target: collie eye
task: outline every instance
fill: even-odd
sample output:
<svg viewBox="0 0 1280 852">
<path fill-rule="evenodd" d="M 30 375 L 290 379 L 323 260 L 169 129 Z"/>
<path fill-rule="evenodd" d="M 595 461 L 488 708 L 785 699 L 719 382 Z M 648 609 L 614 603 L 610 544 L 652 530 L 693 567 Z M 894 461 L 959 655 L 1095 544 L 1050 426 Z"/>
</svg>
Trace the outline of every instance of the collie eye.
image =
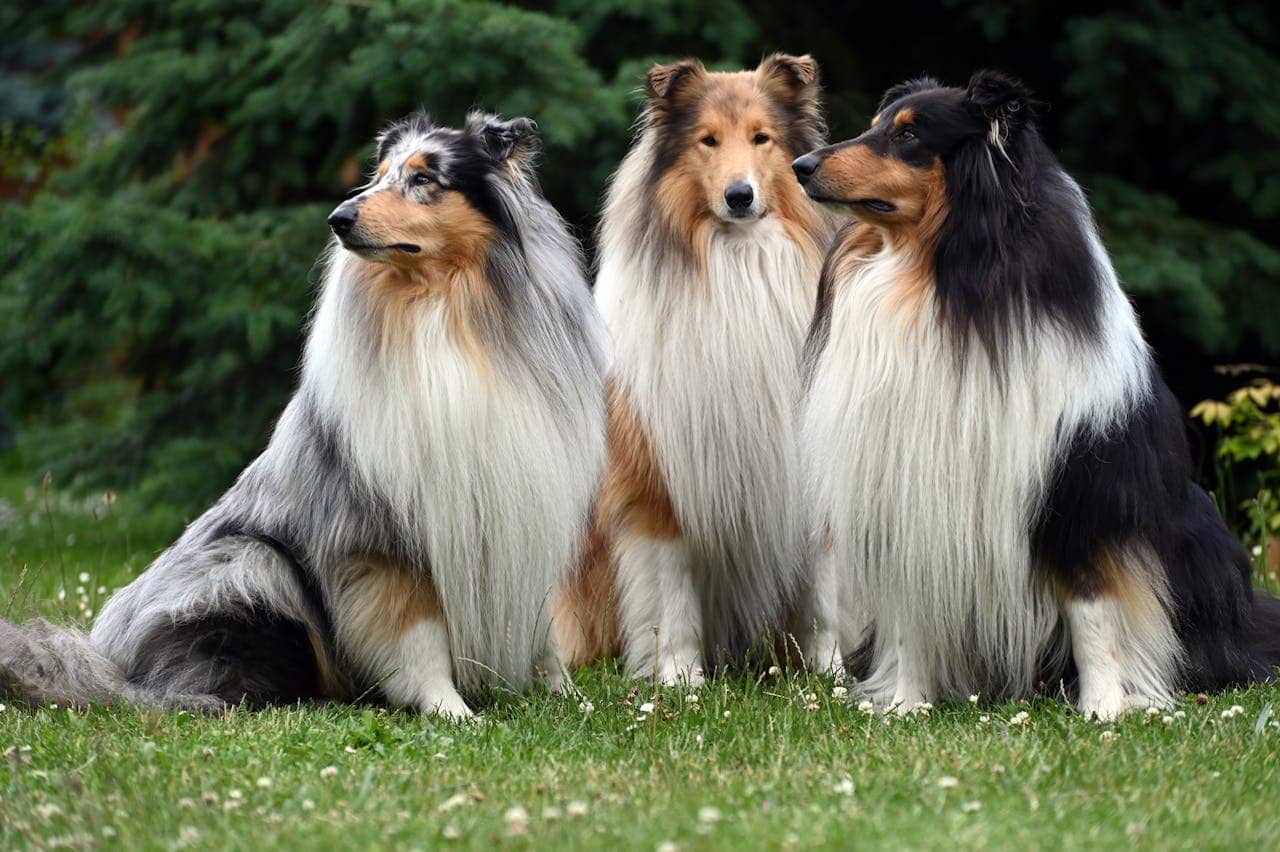
<svg viewBox="0 0 1280 852">
<path fill-rule="evenodd" d="M 761 145 L 766 143 L 770 141 L 770 137 L 764 133 L 757 133 L 752 140 L 755 145 Z"/>
<path fill-rule="evenodd" d="M 898 141 L 905 142 L 914 141 L 917 137 L 913 130 L 908 129 L 904 129 L 897 134 Z"/>
<path fill-rule="evenodd" d="M 428 174 L 424 172 L 417 172 L 410 179 L 410 183 L 412 186 L 419 187 L 424 186 L 432 182 L 433 178 Z"/>
<path fill-rule="evenodd" d="M 702 144 L 708 147 L 715 147 L 718 145 L 718 141 L 716 139 L 713 135 L 709 135 L 704 137 L 700 140 L 701 144 Z"/>
</svg>

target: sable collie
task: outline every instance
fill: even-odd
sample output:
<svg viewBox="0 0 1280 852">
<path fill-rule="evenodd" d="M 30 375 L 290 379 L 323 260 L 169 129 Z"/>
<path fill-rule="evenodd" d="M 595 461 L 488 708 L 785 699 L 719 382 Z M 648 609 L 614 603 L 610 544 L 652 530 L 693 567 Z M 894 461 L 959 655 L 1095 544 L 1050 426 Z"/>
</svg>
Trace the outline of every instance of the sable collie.
<svg viewBox="0 0 1280 852">
<path fill-rule="evenodd" d="M 471 714 L 461 694 L 487 683 L 522 689 L 540 669 L 554 687 L 564 682 L 550 626 L 551 596 L 580 558 L 604 460 L 604 329 L 590 300 L 577 248 L 564 222 L 540 195 L 531 163 L 536 143 L 532 122 L 474 113 L 461 130 L 439 127 L 419 113 L 391 126 L 379 139 L 376 173 L 363 191 L 337 208 L 327 220 L 336 235 L 305 351 L 300 388 L 282 415 L 269 445 L 229 490 L 138 578 L 108 601 L 88 638 L 40 622 L 0 628 L 0 679 L 30 701 L 125 701 L 213 709 L 240 702 L 257 705 L 316 697 L 347 699 L 378 691 L 390 704 L 456 716 Z"/>
<path fill-rule="evenodd" d="M 818 97 L 818 65 L 809 57 L 778 54 L 745 73 L 710 73 L 696 60 L 655 67 L 648 73 L 637 139 L 612 180 L 602 221 L 597 303 L 613 336 L 614 355 L 608 388 L 608 467 L 598 507 L 598 523 L 617 578 L 618 625 L 629 671 L 658 675 L 663 682 L 703 680 L 703 651 L 711 663 L 735 661 L 772 628 L 779 633 L 803 586 L 798 449 L 796 431 L 799 356 L 813 306 L 818 275 L 831 230 L 826 213 L 803 196 L 789 169 L 793 158 L 821 143 L 824 131 Z M 577 622 L 599 622 L 600 587 L 613 579 L 598 566 L 587 574 Z"/>
<path fill-rule="evenodd" d="M 870 626 L 871 672 L 862 687 L 882 707 L 981 693 L 990 699 L 1026 697 L 1042 681 L 1072 684 L 1081 711 L 1108 720 L 1135 706 L 1169 705 L 1178 689 L 1210 689 L 1267 677 L 1280 657 L 1280 604 L 1251 587 L 1249 562 L 1202 490 L 1193 483 L 1183 417 L 1156 366 L 1098 235 L 1085 195 L 1048 150 L 1033 121 L 1033 100 L 1020 82 L 986 71 L 960 90 L 924 78 L 889 89 L 869 130 L 855 139 L 815 151 L 795 161 L 794 170 L 810 197 L 855 218 L 826 259 L 805 359 L 804 455 L 820 554 L 821 627 L 852 652 Z"/>
</svg>

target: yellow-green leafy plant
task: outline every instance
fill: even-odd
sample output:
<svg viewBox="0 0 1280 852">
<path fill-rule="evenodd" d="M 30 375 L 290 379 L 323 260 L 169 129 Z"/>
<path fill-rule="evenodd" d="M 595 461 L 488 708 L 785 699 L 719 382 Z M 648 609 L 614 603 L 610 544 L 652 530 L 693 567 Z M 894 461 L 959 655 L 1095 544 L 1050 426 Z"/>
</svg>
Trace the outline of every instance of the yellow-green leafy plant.
<svg viewBox="0 0 1280 852">
<path fill-rule="evenodd" d="M 1245 517 L 1244 537 L 1257 561 L 1265 568 L 1269 580 L 1280 566 L 1280 485 L 1280 385 L 1268 378 L 1257 378 L 1227 395 L 1225 400 L 1203 400 L 1191 410 L 1191 415 L 1208 426 L 1220 428 L 1222 436 L 1216 450 L 1219 460 L 1229 468 L 1228 475 L 1241 485 L 1252 477 L 1254 493 L 1239 506 Z"/>
</svg>

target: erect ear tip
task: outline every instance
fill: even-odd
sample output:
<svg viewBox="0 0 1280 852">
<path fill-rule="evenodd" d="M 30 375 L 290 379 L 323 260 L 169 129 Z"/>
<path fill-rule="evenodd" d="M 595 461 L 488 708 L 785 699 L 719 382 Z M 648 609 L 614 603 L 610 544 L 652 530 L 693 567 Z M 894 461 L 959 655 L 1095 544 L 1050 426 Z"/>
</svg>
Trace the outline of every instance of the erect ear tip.
<svg viewBox="0 0 1280 852">
<path fill-rule="evenodd" d="M 819 65 L 810 54 L 794 55 L 783 53 L 774 53 L 766 58 L 760 65 L 761 69 L 767 71 L 785 70 L 802 85 L 810 85 L 817 82 L 819 75 Z"/>
<path fill-rule="evenodd" d="M 650 68 L 646 75 L 645 92 L 651 98 L 663 99 L 669 96 L 674 90 L 675 84 L 684 76 L 705 70 L 701 62 L 695 59 L 686 59 L 674 63 L 664 64 L 656 64 Z"/>
<path fill-rule="evenodd" d="M 1015 101 L 1029 101 L 1032 96 L 1031 90 L 1017 78 L 1002 71 L 988 69 L 978 71 L 971 76 L 967 89 L 967 95 L 970 100 L 984 108 L 999 108 Z"/>
</svg>

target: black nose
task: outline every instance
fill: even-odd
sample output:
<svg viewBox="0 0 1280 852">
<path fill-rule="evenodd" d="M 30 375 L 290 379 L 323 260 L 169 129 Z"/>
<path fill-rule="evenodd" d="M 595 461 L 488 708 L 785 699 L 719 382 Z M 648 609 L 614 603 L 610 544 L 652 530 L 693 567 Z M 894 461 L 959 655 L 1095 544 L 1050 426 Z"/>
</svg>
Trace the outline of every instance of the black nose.
<svg viewBox="0 0 1280 852">
<path fill-rule="evenodd" d="M 344 206 L 339 207 L 332 212 L 327 221 L 333 232 L 339 237 L 345 236 L 352 230 L 358 218 L 358 210 L 354 207 Z"/>
<path fill-rule="evenodd" d="M 793 162 L 792 167 L 800 184 L 804 185 L 810 180 L 817 170 L 821 163 L 819 159 L 811 155 L 805 155 L 798 158 Z"/>
<path fill-rule="evenodd" d="M 740 181 L 731 184 L 725 189 L 724 198 L 730 209 L 739 210 L 747 208 L 752 204 L 754 196 L 753 190 L 750 184 L 744 181 Z"/>
</svg>

